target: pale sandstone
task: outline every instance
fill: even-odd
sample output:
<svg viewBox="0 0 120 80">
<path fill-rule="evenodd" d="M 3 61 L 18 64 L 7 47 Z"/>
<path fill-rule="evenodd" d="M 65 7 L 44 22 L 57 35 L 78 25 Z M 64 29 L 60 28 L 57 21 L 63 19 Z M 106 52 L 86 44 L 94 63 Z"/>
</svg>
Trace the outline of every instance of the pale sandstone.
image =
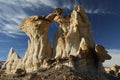
<svg viewBox="0 0 120 80">
<path fill-rule="evenodd" d="M 38 70 L 39 68 L 44 66 L 45 63 L 44 62 L 45 59 L 50 59 L 52 56 L 52 50 L 50 44 L 50 42 L 48 38 L 48 29 L 50 25 L 50 24 L 55 17 L 56 15 L 61 14 L 62 10 L 63 9 L 57 8 L 55 11 L 46 16 L 32 16 L 24 19 L 22 23 L 19 26 L 19 28 L 25 32 L 29 37 L 28 46 L 28 48 L 23 59 L 23 64 L 25 68 L 26 72 L 30 72 Z"/>
<path fill-rule="evenodd" d="M 15 73 L 15 70 L 22 69 L 20 70 L 25 70 L 27 72 L 32 72 L 38 70 L 40 68 L 46 68 L 50 66 L 47 66 L 46 59 L 50 59 L 52 56 L 52 50 L 50 44 L 50 42 L 48 38 L 48 29 L 50 24 L 53 20 L 55 17 L 56 16 L 61 14 L 62 13 L 62 9 L 60 8 L 58 8 L 53 11 L 53 12 L 46 16 L 32 16 L 25 18 L 21 24 L 19 26 L 20 29 L 26 33 L 29 38 L 28 43 L 28 48 L 25 54 L 25 55 L 22 60 L 20 59 L 19 58 L 17 54 L 13 51 L 13 49 L 10 50 L 7 61 L 5 63 L 3 66 L 3 68 L 5 68 L 7 73 Z"/>
<path fill-rule="evenodd" d="M 93 47 L 94 45 L 94 43 L 93 38 L 91 34 L 92 34 L 90 28 L 90 24 L 87 16 L 84 10 L 81 6 L 76 5 L 75 4 L 74 9 L 71 14 L 66 16 L 62 16 L 60 15 L 56 16 L 54 20 L 59 24 L 59 28 L 58 31 L 55 36 L 55 43 L 54 47 L 55 45 L 54 50 L 55 58 L 59 57 L 63 58 L 62 54 L 63 55 L 65 56 L 63 57 L 69 57 L 69 55 L 77 55 L 76 52 L 77 54 L 80 50 L 80 46 L 79 46 L 81 43 L 81 39 L 84 38 L 85 38 L 88 43 L 86 45 L 90 47 Z"/>
<path fill-rule="evenodd" d="M 8 57 L 6 61 L 2 67 L 2 69 L 5 69 L 5 72 L 9 74 L 14 73 L 15 73 L 15 71 L 19 62 L 20 64 L 22 60 L 21 60 L 19 56 L 16 52 L 15 53 L 13 48 L 11 48 L 8 54 Z"/>
<path fill-rule="evenodd" d="M 75 5 L 73 10 L 70 15 L 64 16 L 61 15 L 63 9 L 59 8 L 54 11 L 47 16 L 32 16 L 25 18 L 21 24 L 19 26 L 20 29 L 26 33 L 29 38 L 28 43 L 28 48 L 22 60 L 17 57 L 15 59 L 12 59 L 10 58 L 12 57 L 14 52 L 11 50 L 8 56 L 8 58 L 6 62 L 6 65 L 4 65 L 4 68 L 6 68 L 6 72 L 11 73 L 17 72 L 17 71 L 22 70 L 27 73 L 39 70 L 39 69 L 43 68 L 47 69 L 51 67 L 60 68 L 58 67 L 66 66 L 70 67 L 75 70 L 82 73 L 91 73 L 92 76 L 96 74 L 97 72 L 97 74 L 100 79 L 97 80 L 105 80 L 103 73 L 103 67 L 102 62 L 111 58 L 107 53 L 103 46 L 99 45 L 95 45 L 92 35 L 89 19 L 88 19 L 87 15 L 82 7 L 78 5 Z M 53 52 L 48 38 L 48 29 L 50 24 L 53 20 L 59 24 L 59 28 L 55 35 L 54 43 Z M 16 70 L 16 71 L 13 71 L 13 67 Z M 17 63 L 18 61 L 19 59 L 19 63 Z M 91 74 L 87 74 L 88 76 Z M 14 60 L 14 64 L 13 61 L 13 60 Z"/>
</svg>

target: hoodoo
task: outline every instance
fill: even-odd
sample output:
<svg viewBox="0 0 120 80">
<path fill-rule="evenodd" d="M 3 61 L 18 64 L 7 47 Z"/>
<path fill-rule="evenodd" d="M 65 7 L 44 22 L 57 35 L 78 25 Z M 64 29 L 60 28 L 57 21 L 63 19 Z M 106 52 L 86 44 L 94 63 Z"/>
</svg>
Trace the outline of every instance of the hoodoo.
<svg viewBox="0 0 120 80">
<path fill-rule="evenodd" d="M 19 56 L 16 52 L 15 53 L 13 48 L 11 48 L 8 54 L 7 60 L 6 61 L 2 67 L 2 69 L 5 69 L 5 72 L 9 74 L 14 73 L 15 73 L 16 70 L 19 62 L 20 64 L 21 62 L 22 61 Z"/>
<path fill-rule="evenodd" d="M 104 74 L 104 71 L 102 63 L 106 60 L 112 59 L 111 58 L 111 57 L 107 52 L 104 47 L 100 45 L 96 45 L 93 38 L 91 30 L 91 26 L 89 20 L 85 11 L 80 5 L 75 4 L 73 10 L 70 15 L 63 16 L 62 14 L 63 10 L 60 8 L 55 9 L 53 12 L 46 16 L 32 16 L 25 18 L 21 24 L 19 26 L 20 29 L 26 33 L 29 38 L 28 43 L 28 47 L 24 57 L 22 58 L 24 59 L 20 59 L 18 55 L 11 49 L 9 53 L 8 58 L 4 65 L 3 64 L 3 68 L 6 72 L 7 73 L 15 73 L 16 70 L 23 70 L 27 73 L 29 73 L 35 71 L 39 71 L 40 68 L 48 70 L 53 69 L 55 70 L 59 68 L 64 68 L 64 66 L 66 66 L 70 68 L 74 71 L 75 71 L 81 75 L 85 75 L 83 76 L 89 78 L 87 79 L 79 79 L 80 80 L 107 80 L 107 79 Z M 52 21 L 54 21 L 59 24 L 59 28 L 54 37 L 54 45 L 52 49 L 48 37 L 48 29 Z M 77 79 L 79 78 L 75 79 L 75 80 L 79 80 Z M 18 62 L 19 60 L 19 64 Z"/>
</svg>

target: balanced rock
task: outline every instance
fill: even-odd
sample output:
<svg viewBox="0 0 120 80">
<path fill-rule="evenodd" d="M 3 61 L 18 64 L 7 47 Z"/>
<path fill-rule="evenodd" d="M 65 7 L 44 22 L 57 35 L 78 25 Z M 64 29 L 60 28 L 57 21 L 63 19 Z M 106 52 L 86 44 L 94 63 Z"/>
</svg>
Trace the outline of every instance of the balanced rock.
<svg viewBox="0 0 120 80">
<path fill-rule="evenodd" d="M 6 61 L 2 67 L 2 69 L 5 69 L 5 72 L 9 74 L 14 73 L 15 73 L 16 69 L 18 64 L 21 63 L 22 60 L 20 59 L 19 55 L 15 52 L 14 51 L 12 47 L 9 52 L 8 57 Z"/>
</svg>

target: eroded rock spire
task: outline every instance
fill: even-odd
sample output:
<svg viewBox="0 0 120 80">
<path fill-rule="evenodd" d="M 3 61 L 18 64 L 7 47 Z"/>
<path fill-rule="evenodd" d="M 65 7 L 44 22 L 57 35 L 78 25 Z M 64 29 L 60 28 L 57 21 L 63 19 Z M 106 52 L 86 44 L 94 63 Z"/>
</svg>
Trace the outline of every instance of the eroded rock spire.
<svg viewBox="0 0 120 80">
<path fill-rule="evenodd" d="M 5 72 L 9 74 L 14 73 L 15 73 L 16 69 L 17 69 L 18 63 L 21 63 L 21 59 L 17 53 L 13 51 L 15 50 L 12 48 L 11 48 L 8 54 L 8 57 L 6 61 L 2 67 L 3 70 L 5 70 Z"/>
</svg>

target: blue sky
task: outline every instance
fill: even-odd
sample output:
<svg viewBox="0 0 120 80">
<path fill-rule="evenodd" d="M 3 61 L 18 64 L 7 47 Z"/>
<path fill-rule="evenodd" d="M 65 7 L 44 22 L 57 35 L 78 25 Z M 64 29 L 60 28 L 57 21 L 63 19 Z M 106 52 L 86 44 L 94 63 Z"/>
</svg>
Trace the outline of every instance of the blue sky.
<svg viewBox="0 0 120 80">
<path fill-rule="evenodd" d="M 110 65 L 116 63 L 116 64 L 120 64 L 120 62 L 117 60 L 116 59 L 120 58 L 120 35 L 120 0 L 0 0 L 0 60 L 5 60 L 8 54 L 10 48 L 13 47 L 16 52 L 21 56 L 23 56 L 26 50 L 27 46 L 27 42 L 28 38 L 25 34 L 25 33 L 18 29 L 18 24 L 20 24 L 23 19 L 24 18 L 28 16 L 35 15 L 46 15 L 54 10 L 55 8 L 60 7 L 64 9 L 64 15 L 70 13 L 72 9 L 73 3 L 75 3 L 75 2 L 83 6 L 85 9 L 89 17 L 89 19 L 91 23 L 91 27 L 95 42 L 95 43 L 104 45 L 104 46 L 109 52 L 113 57 L 112 61 L 107 61 L 105 65 Z M 49 31 L 49 35 L 51 43 L 53 43 L 53 36 L 55 31 L 57 30 L 58 26 L 57 24 L 53 22 L 50 27 Z"/>
</svg>

